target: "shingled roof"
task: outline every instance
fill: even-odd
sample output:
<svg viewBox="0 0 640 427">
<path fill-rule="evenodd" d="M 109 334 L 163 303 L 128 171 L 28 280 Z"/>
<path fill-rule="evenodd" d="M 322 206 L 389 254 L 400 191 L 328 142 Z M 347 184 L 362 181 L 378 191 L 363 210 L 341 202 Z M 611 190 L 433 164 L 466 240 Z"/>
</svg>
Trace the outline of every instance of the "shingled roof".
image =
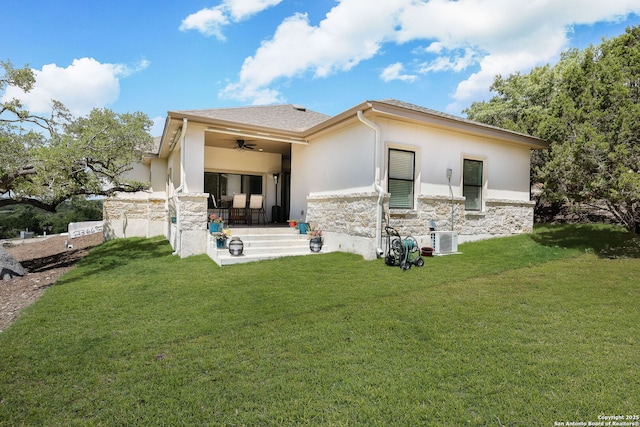
<svg viewBox="0 0 640 427">
<path fill-rule="evenodd" d="M 196 110 L 190 110 L 170 112 L 170 115 L 199 117 L 204 119 L 219 120 L 227 122 L 263 127 L 295 132 L 302 132 L 330 118 L 330 116 L 309 110 L 301 106 L 290 104 L 281 104 L 279 105 L 253 106 L 245 107 Z"/>
</svg>

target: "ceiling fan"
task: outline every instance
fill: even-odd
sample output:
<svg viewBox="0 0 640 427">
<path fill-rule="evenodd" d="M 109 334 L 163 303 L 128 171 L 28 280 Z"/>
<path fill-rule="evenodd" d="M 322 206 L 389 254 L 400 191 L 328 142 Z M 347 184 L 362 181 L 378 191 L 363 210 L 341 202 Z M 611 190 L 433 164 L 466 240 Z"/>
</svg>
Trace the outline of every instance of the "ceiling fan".
<svg viewBox="0 0 640 427">
<path fill-rule="evenodd" d="M 243 150 L 248 149 L 253 150 L 256 145 L 257 144 L 247 143 L 245 140 L 241 139 L 237 139 L 236 142 L 236 150 L 240 151 Z"/>
</svg>

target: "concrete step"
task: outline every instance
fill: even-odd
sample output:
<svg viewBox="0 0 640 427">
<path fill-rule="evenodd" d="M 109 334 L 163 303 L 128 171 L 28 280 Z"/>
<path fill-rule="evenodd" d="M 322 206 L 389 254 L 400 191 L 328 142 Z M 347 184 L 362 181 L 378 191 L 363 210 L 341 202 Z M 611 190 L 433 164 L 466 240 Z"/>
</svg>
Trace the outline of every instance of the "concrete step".
<svg viewBox="0 0 640 427">
<path fill-rule="evenodd" d="M 257 261 L 273 259 L 290 256 L 301 256 L 312 255 L 317 254 L 307 250 L 306 252 L 302 253 L 293 252 L 289 253 L 288 252 L 261 254 L 247 254 L 243 252 L 243 254 L 239 256 L 234 256 L 230 255 L 227 250 L 226 254 L 221 254 L 216 261 L 220 266 L 230 265 Z M 323 253 L 322 251 L 318 253 Z"/>
<path fill-rule="evenodd" d="M 298 230 L 291 228 L 269 228 L 247 227 L 245 228 L 230 228 L 232 233 L 232 237 L 238 236 L 243 241 L 243 254 L 239 256 L 234 256 L 230 254 L 227 248 L 223 249 L 217 249 L 215 240 L 211 235 L 209 238 L 209 247 L 208 254 L 219 266 L 242 263 L 287 256 L 298 256 L 314 254 L 309 248 L 309 241 L 306 235 L 301 235 Z M 227 240 L 227 245 L 231 241 Z"/>
</svg>

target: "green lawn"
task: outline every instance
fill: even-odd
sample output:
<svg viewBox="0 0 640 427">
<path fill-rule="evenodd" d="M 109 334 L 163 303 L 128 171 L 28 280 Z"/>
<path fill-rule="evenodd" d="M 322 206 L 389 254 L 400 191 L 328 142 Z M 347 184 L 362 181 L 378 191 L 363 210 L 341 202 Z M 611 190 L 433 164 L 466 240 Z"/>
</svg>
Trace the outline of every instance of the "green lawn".
<svg viewBox="0 0 640 427">
<path fill-rule="evenodd" d="M 166 242 L 159 239 L 124 239 L 102 244 L 20 316 L 19 321 L 0 335 L 0 425 L 123 425 L 239 425 L 405 426 L 428 425 L 554 426 L 554 422 L 596 422 L 599 415 L 640 415 L 640 240 L 614 228 L 584 227 L 540 228 L 533 234 L 460 245 L 461 255 L 427 258 L 425 267 L 405 271 L 357 256 L 337 253 L 284 259 L 219 268 L 205 256 L 177 259 Z"/>
</svg>

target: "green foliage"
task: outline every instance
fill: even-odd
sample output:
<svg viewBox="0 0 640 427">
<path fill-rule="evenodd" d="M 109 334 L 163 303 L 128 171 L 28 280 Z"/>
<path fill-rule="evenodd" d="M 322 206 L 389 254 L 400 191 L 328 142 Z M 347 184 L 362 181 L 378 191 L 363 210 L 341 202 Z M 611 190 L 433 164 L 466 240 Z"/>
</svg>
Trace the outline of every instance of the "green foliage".
<svg viewBox="0 0 640 427">
<path fill-rule="evenodd" d="M 78 196 L 59 204 L 55 213 L 48 212 L 29 205 L 17 205 L 0 208 L 0 238 L 16 238 L 21 231 L 27 230 L 32 231 L 39 235 L 46 233 L 51 234 L 58 234 L 68 231 L 68 223 L 103 220 L 102 200 L 87 200 Z"/>
<path fill-rule="evenodd" d="M 20 88 L 25 91 L 28 91 L 32 89 L 35 82 L 35 78 L 31 69 L 26 66 L 22 68 L 16 69 L 10 61 L 0 61 L 0 67 L 4 68 L 5 73 L 4 76 L 0 76 L 0 90 L 4 90 L 8 86 L 15 86 Z"/>
<path fill-rule="evenodd" d="M 136 191 L 146 188 L 147 184 L 126 180 L 122 178 L 135 162 L 141 160 L 141 154 L 151 148 L 152 139 L 148 132 L 152 122 L 143 113 L 119 114 L 107 109 L 95 109 L 86 117 L 77 119 L 65 125 L 63 133 L 53 135 L 48 143 L 35 151 L 35 156 L 40 160 L 36 164 L 37 173 L 31 180 L 28 191 L 32 195 L 38 194 L 40 199 L 50 204 L 58 203 L 74 195 L 110 195 L 117 191 Z"/>
<path fill-rule="evenodd" d="M 60 203 L 74 196 L 111 195 L 116 192 L 133 192 L 146 188 L 148 184 L 125 179 L 126 174 L 145 152 L 150 150 L 153 140 L 149 133 L 152 123 L 146 115 L 139 113 L 118 114 L 108 109 L 93 109 L 87 117 L 73 118 L 62 104 L 55 101 L 51 117 L 47 118 L 31 115 L 16 99 L 0 104 L 0 141 L 2 148 L 0 155 L 0 207 L 23 203 L 53 212 Z M 31 89 L 35 80 L 32 72 L 29 68 L 16 69 L 8 62 L 0 64 L 5 70 L 4 76 L 0 76 L 0 90 L 10 85 L 19 87 L 26 91 Z M 47 131 L 42 133 L 20 127 L 25 124 L 34 124 Z"/>
<path fill-rule="evenodd" d="M 545 195 L 552 201 L 568 200 L 574 203 L 602 204 L 630 231 L 640 234 L 640 119 L 640 26 L 629 29 L 622 35 L 581 51 L 573 50 L 566 52 L 556 66 L 539 67 L 526 75 L 513 75 L 505 79 L 498 76 L 491 88 L 498 94 L 488 102 L 474 104 L 465 112 L 472 119 L 535 135 L 551 142 L 551 150 L 547 156 L 535 158 L 533 179 L 545 181 Z"/>
<path fill-rule="evenodd" d="M 611 259 L 600 255 L 623 240 L 638 247 L 638 237 L 612 228 L 554 227 L 533 234 L 461 245 L 462 255 L 428 258 L 425 267 L 404 271 L 356 256 L 338 253 L 284 259 L 218 268 L 206 255 L 179 260 L 164 239 L 120 239 L 101 245 L 53 287 L 0 336 L 0 425 L 552 425 L 556 421 L 596 421 L 599 414 L 636 414 L 640 383 L 637 373 L 640 258 Z"/>
</svg>

